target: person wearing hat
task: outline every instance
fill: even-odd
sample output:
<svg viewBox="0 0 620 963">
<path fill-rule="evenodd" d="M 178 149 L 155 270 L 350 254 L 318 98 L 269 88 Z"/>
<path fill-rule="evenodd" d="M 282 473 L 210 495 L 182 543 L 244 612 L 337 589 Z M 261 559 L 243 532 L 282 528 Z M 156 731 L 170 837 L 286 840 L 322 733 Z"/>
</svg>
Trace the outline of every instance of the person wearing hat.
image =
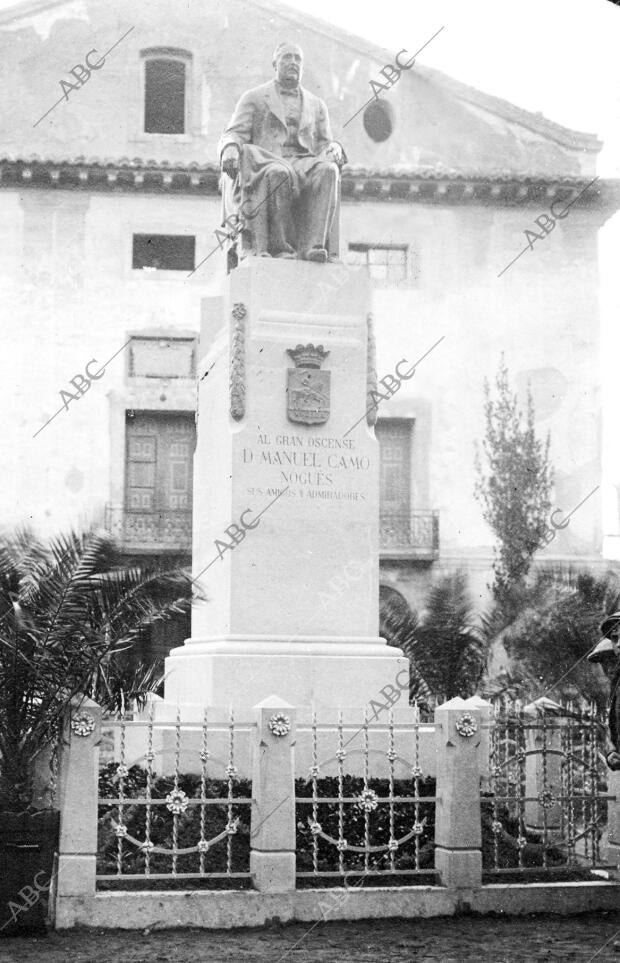
<svg viewBox="0 0 620 963">
<path fill-rule="evenodd" d="M 620 611 L 613 613 L 602 622 L 600 627 L 603 637 L 588 656 L 588 661 L 600 665 L 610 683 L 609 728 L 610 737 L 613 748 L 606 755 L 606 761 L 609 768 L 615 771 L 620 770 Z"/>
</svg>

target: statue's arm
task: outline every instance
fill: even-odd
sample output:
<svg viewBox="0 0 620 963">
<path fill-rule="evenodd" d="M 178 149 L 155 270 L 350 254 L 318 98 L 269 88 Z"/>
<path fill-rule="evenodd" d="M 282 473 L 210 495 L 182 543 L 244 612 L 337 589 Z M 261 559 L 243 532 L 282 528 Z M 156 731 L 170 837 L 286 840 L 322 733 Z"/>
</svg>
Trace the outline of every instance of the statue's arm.
<svg viewBox="0 0 620 963">
<path fill-rule="evenodd" d="M 317 135 L 319 150 L 327 147 L 332 143 L 333 138 L 329 116 L 326 104 L 321 100 L 319 100 L 318 113 L 318 128 Z"/>
<path fill-rule="evenodd" d="M 319 151 L 326 150 L 327 156 L 333 158 L 340 168 L 348 159 L 345 150 L 340 141 L 334 140 L 327 107 L 320 99 L 317 121 L 317 139 Z"/>
<path fill-rule="evenodd" d="M 253 98 L 247 93 L 241 97 L 236 106 L 230 123 L 221 136 L 218 146 L 218 151 L 221 163 L 224 159 L 225 150 L 229 156 L 233 153 L 226 148 L 236 148 L 238 152 L 242 145 L 251 142 L 255 105 Z"/>
<path fill-rule="evenodd" d="M 345 150 L 341 143 L 333 139 L 333 136 L 327 107 L 321 99 L 319 102 L 318 127 L 318 131 L 319 149 L 327 148 L 328 155 L 331 155 L 340 168 L 348 159 Z"/>
</svg>

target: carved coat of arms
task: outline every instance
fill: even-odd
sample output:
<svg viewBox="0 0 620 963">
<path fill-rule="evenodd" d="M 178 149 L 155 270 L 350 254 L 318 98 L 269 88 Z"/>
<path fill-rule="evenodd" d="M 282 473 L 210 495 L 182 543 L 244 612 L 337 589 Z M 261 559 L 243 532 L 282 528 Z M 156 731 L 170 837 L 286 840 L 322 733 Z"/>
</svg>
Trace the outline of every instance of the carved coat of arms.
<svg viewBox="0 0 620 963">
<path fill-rule="evenodd" d="M 311 344 L 305 345 L 298 344 L 294 349 L 286 349 L 297 367 L 288 370 L 287 397 L 287 414 L 290 421 L 305 424 L 321 424 L 328 420 L 330 412 L 330 372 L 318 370 L 329 353 L 320 345 L 315 346 Z"/>
</svg>

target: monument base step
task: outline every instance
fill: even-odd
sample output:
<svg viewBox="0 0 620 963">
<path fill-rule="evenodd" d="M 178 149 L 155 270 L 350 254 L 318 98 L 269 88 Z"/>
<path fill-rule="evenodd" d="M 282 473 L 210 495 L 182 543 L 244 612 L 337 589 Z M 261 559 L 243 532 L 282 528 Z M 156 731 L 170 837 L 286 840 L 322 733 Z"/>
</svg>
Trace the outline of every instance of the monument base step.
<svg viewBox="0 0 620 963">
<path fill-rule="evenodd" d="M 233 707 L 254 705 L 275 693 L 293 706 L 323 708 L 364 707 L 374 700 L 381 699 L 381 688 L 391 685 L 406 691 L 409 661 L 399 649 L 388 646 L 382 638 L 340 638 L 336 640 L 323 637 L 229 636 L 205 640 L 189 639 L 183 647 L 174 649 L 166 660 L 165 702 L 170 703 Z"/>
</svg>

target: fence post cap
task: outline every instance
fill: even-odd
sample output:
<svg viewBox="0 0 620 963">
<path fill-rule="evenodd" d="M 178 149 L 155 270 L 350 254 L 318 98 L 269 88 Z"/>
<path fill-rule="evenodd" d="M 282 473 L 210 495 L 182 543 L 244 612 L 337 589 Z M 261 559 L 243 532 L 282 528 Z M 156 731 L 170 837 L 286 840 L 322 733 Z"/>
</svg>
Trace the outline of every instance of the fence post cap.
<svg viewBox="0 0 620 963">
<path fill-rule="evenodd" d="M 75 695 L 70 700 L 72 710 L 73 709 L 100 710 L 100 705 L 87 696 Z"/>
<path fill-rule="evenodd" d="M 437 706 L 435 711 L 444 710 L 460 710 L 468 708 L 468 702 L 460 697 L 453 697 L 453 698 Z"/>
<path fill-rule="evenodd" d="M 465 704 L 474 709 L 479 709 L 492 708 L 492 703 L 488 701 L 477 695 L 475 695 L 466 700 L 465 699 Z"/>
<path fill-rule="evenodd" d="M 295 707 L 282 698 L 272 694 L 254 706 L 255 709 L 273 709 L 280 708 L 293 710 Z"/>
</svg>

